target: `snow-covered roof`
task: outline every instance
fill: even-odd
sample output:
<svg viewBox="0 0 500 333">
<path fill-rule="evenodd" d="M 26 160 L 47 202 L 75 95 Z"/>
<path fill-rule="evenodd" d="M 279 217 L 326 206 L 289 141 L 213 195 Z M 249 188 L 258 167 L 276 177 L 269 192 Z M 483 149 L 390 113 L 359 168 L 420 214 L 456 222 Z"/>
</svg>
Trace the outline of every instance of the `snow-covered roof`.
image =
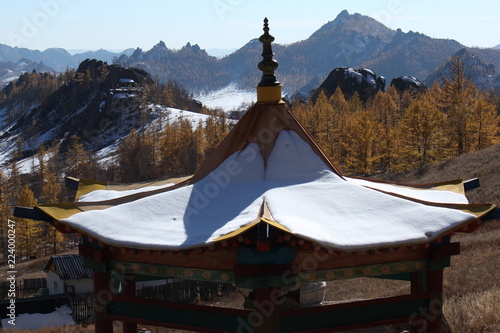
<svg viewBox="0 0 500 333">
<path fill-rule="evenodd" d="M 120 193 L 104 191 L 86 194 L 70 209 L 45 205 L 38 207 L 72 229 L 111 246 L 157 250 L 174 250 L 199 247 L 240 235 L 258 223 L 267 223 L 293 235 L 340 251 L 351 251 L 424 244 L 448 234 L 487 213 L 495 205 L 468 205 L 461 184 L 426 189 L 345 177 L 335 168 L 301 126 L 283 103 L 267 105 L 257 104 L 250 109 L 198 171 L 188 180 L 172 186 L 165 186 Z"/>
<path fill-rule="evenodd" d="M 494 209 L 495 205 L 469 205 L 463 193 L 463 184 L 436 185 L 429 188 L 401 186 L 374 181 L 344 177 L 325 155 L 281 100 L 281 87 L 274 73 L 278 65 L 272 58 L 271 42 L 275 39 L 270 36 L 267 17 L 264 21 L 264 33 L 259 40 L 263 43 L 263 60 L 258 66 L 264 73 L 257 87 L 257 102 L 239 121 L 219 146 L 192 177 L 182 182 L 156 187 L 129 188 L 124 192 L 108 192 L 108 186 L 88 184 L 76 194 L 81 199 L 74 203 L 58 205 L 38 205 L 41 210 L 64 226 L 111 246 L 151 250 L 179 250 L 206 246 L 241 235 L 257 224 L 265 223 L 284 232 L 329 248 L 344 251 L 372 250 L 382 248 L 426 244 L 463 227 Z"/>
</svg>

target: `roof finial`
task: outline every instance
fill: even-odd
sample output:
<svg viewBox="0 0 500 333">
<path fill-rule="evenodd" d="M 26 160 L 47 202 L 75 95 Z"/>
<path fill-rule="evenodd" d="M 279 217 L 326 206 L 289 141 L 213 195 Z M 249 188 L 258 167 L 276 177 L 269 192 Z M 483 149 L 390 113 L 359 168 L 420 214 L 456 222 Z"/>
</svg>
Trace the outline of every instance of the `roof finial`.
<svg viewBox="0 0 500 333">
<path fill-rule="evenodd" d="M 278 67 L 278 62 L 273 59 L 273 53 L 271 43 L 275 40 L 274 36 L 270 35 L 269 32 L 268 20 L 267 17 L 264 20 L 264 34 L 260 36 L 259 40 L 263 45 L 263 50 L 262 54 L 263 60 L 259 62 L 258 67 L 263 73 L 262 78 L 258 85 L 259 86 L 274 86 L 279 84 L 275 75 L 274 72 Z"/>
<path fill-rule="evenodd" d="M 271 43 L 275 40 L 274 36 L 270 35 L 269 32 L 268 20 L 266 16 L 264 20 L 264 34 L 260 36 L 259 40 L 263 45 L 263 49 L 262 54 L 263 60 L 258 63 L 258 68 L 263 72 L 261 80 L 258 84 L 257 89 L 257 96 L 258 102 L 277 102 L 281 101 L 281 87 L 280 82 L 278 82 L 274 72 L 278 67 L 278 62 L 273 59 L 273 53 Z"/>
</svg>

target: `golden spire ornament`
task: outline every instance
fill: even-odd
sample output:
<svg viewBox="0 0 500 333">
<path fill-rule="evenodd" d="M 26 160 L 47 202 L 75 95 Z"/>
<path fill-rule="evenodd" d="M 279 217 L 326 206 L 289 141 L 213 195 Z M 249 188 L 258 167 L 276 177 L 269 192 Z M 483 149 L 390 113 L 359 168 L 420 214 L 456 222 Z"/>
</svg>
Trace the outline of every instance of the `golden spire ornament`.
<svg viewBox="0 0 500 333">
<path fill-rule="evenodd" d="M 263 49 L 262 54 L 263 60 L 258 63 L 258 68 L 263 72 L 261 80 L 258 84 L 257 89 L 257 96 L 258 102 L 271 103 L 280 102 L 282 97 L 280 81 L 279 83 L 274 72 L 278 67 L 278 62 L 272 57 L 274 56 L 271 44 L 274 40 L 274 36 L 270 35 L 269 32 L 268 20 L 266 16 L 264 20 L 264 34 L 260 36 L 259 40 L 263 45 Z"/>
</svg>

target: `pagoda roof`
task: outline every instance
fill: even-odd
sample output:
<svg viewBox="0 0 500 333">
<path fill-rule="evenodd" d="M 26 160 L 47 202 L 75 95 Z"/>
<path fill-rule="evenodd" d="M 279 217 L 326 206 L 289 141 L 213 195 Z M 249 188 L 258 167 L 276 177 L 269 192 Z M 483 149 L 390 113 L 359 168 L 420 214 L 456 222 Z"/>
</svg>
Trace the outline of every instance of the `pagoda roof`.
<svg viewBox="0 0 500 333">
<path fill-rule="evenodd" d="M 80 180 L 76 202 L 38 205 L 36 208 L 55 221 L 57 227 L 75 231 L 110 246 L 147 250 L 180 250 L 206 246 L 240 236 L 258 224 L 267 224 L 284 232 L 327 248 L 343 251 L 366 251 L 385 248 L 426 244 L 464 228 L 495 209 L 495 205 L 487 204 L 476 205 L 468 204 L 461 181 L 414 186 L 357 178 L 344 177 L 300 124 L 281 99 L 281 86 L 274 73 L 278 66 L 273 57 L 271 43 L 274 39 L 264 19 L 264 33 L 259 39 L 263 44 L 262 60 L 257 67 L 264 73 L 257 87 L 257 103 L 251 107 L 193 176 L 187 178 L 118 188 L 99 182 Z"/>
<path fill-rule="evenodd" d="M 240 235 L 258 223 L 265 223 L 298 237 L 341 251 L 352 251 L 425 244 L 452 232 L 476 220 L 493 209 L 494 205 L 469 205 L 464 195 L 462 182 L 456 181 L 420 186 L 410 186 L 365 179 L 344 177 L 327 158 L 295 118 L 284 103 L 271 103 L 255 104 L 237 124 L 221 144 L 194 175 L 178 183 L 173 182 L 155 183 L 127 188 L 117 191 L 103 184 L 82 183 L 87 189 L 77 202 L 64 205 L 39 205 L 38 208 L 67 227 L 111 246 L 153 250 L 178 250 L 204 246 Z M 89 186 L 95 190 L 88 192 Z"/>
</svg>

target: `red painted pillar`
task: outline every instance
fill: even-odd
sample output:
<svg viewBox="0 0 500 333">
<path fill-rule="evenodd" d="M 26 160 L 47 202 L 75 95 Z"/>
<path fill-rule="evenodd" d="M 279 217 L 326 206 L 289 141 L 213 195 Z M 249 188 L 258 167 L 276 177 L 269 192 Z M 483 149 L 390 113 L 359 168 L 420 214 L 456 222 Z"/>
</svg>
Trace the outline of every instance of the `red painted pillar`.
<svg viewBox="0 0 500 333">
<path fill-rule="evenodd" d="M 430 293 L 429 305 L 429 309 L 428 313 L 425 317 L 427 322 L 427 333 L 441 333 L 442 327 L 442 306 L 443 276 L 443 270 L 435 270 L 433 271 L 427 271 L 426 282 L 427 288 L 427 292 Z"/>
<path fill-rule="evenodd" d="M 122 295 L 124 296 L 135 297 L 136 295 L 136 288 L 135 277 L 133 276 L 125 276 L 125 279 L 122 288 Z M 137 331 L 137 325 L 136 323 L 128 322 L 123 322 L 123 333 L 136 333 Z"/>
<path fill-rule="evenodd" d="M 94 286 L 95 300 L 94 306 L 95 316 L 95 333 L 113 333 L 113 322 L 107 318 L 107 306 L 109 303 L 111 295 L 109 288 L 110 276 L 110 272 L 98 272 L 94 271 L 93 282 Z"/>
<path fill-rule="evenodd" d="M 260 288 L 255 290 L 255 305 L 257 310 L 258 316 L 259 321 L 251 324 L 254 326 L 254 333 L 274 333 L 279 332 L 279 316 L 278 301 L 281 296 L 281 288 Z"/>
</svg>

